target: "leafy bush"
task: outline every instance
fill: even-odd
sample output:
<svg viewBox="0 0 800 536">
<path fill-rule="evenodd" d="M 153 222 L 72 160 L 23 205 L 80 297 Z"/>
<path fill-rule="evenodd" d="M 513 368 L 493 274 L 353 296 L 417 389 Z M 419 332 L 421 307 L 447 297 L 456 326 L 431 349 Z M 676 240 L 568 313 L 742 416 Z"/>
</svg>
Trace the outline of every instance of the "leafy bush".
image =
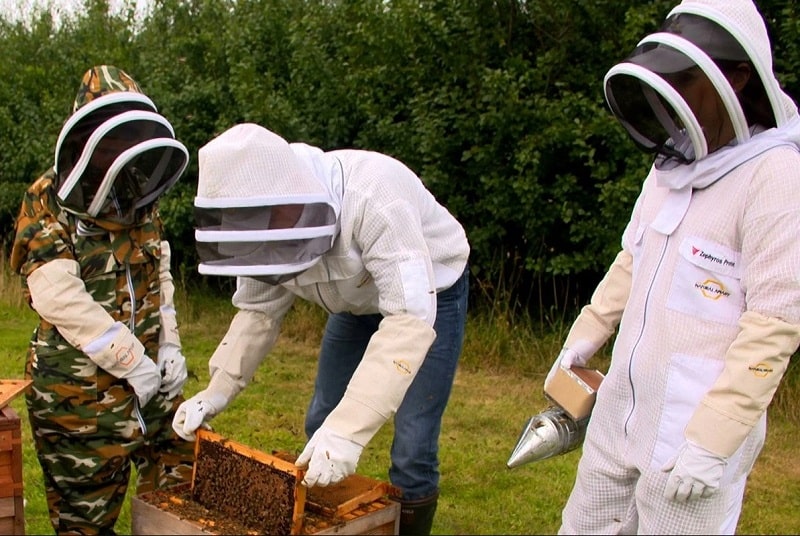
<svg viewBox="0 0 800 536">
<path fill-rule="evenodd" d="M 573 296 L 576 304 L 586 299 L 615 252 L 650 159 L 635 148 L 605 107 L 601 83 L 606 70 L 625 56 L 642 36 L 655 30 L 676 1 L 599 0 L 591 2 L 500 0 L 360 0 L 156 0 L 145 18 L 135 18 L 132 1 L 119 11 L 110 10 L 108 0 L 85 0 L 83 10 L 55 18 L 46 8 L 19 22 L 0 19 L 0 47 L 5 53 L 0 68 L 0 184 L 28 183 L 50 165 L 55 138 L 69 111 L 81 74 L 95 63 L 114 63 L 131 73 L 169 119 L 192 155 L 205 143 L 237 122 L 257 122 L 293 141 L 303 141 L 327 149 L 354 147 L 384 152 L 405 161 L 464 225 L 471 243 L 477 297 L 488 305 L 501 296 L 523 309 L 551 310 Z M 775 67 L 788 92 L 797 94 L 800 63 L 798 8 L 789 0 L 760 0 L 776 51 Z M 161 206 L 183 276 L 197 282 L 190 204 L 197 178 L 197 158 L 192 158 L 186 175 Z M 9 220 L 0 214 L 0 228 L 7 237 Z"/>
</svg>

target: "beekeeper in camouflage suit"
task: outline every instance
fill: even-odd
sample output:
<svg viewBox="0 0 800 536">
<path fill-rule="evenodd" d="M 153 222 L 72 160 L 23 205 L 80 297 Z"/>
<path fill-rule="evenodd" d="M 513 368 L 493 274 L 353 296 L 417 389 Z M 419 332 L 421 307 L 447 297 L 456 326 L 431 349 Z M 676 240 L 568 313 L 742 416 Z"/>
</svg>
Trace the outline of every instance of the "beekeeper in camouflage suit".
<svg viewBox="0 0 800 536">
<path fill-rule="evenodd" d="M 25 398 L 38 457 L 43 471 L 51 522 L 57 534 L 112 534 L 129 482 L 132 461 L 138 469 L 138 493 L 190 479 L 193 445 L 176 436 L 170 425 L 174 412 L 183 400 L 181 393 L 187 374 L 177 329 L 168 243 L 162 239 L 162 226 L 157 208 L 158 197 L 176 182 L 188 163 L 188 150 L 176 140 L 171 126 L 130 76 L 113 66 L 97 66 L 84 74 L 73 108 L 58 137 L 54 165 L 25 192 L 17 223 L 10 266 L 24 278 L 26 297 L 40 318 L 31 340 L 26 376 L 34 381 Z"/>
</svg>

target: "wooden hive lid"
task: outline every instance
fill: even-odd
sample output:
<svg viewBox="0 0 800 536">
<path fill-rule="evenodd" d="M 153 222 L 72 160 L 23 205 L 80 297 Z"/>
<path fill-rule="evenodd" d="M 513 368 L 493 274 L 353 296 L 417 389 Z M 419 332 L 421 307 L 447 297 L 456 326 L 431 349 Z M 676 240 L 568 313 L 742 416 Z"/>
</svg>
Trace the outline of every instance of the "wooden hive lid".
<svg viewBox="0 0 800 536">
<path fill-rule="evenodd" d="M 22 393 L 28 386 L 32 384 L 32 380 L 14 379 L 0 379 L 0 408 L 4 407 L 12 400 Z"/>
</svg>

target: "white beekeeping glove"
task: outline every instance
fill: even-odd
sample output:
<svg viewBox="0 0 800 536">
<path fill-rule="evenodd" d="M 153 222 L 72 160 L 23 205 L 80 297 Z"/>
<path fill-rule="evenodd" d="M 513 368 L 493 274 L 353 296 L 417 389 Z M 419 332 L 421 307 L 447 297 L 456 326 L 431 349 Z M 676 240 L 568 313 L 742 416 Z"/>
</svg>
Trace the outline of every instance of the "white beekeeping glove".
<svg viewBox="0 0 800 536">
<path fill-rule="evenodd" d="M 198 428 L 205 425 L 207 421 L 220 412 L 226 407 L 228 402 L 222 394 L 207 390 L 204 390 L 184 402 L 179 406 L 173 419 L 172 427 L 176 433 L 186 441 L 194 441 L 196 438 L 195 433 Z"/>
<path fill-rule="evenodd" d="M 545 387 L 550 383 L 559 367 L 566 369 L 568 369 L 574 366 L 585 366 L 588 360 L 576 352 L 568 348 L 564 347 L 560 352 L 547 375 L 544 383 Z"/>
<path fill-rule="evenodd" d="M 179 406 L 173 419 L 172 427 L 179 436 L 188 441 L 196 440 L 195 431 L 202 426 L 207 427 L 207 421 L 224 410 L 235 397 L 238 392 L 231 380 L 224 371 L 217 370 L 212 377 L 206 389 L 202 390 L 192 397 L 185 401 Z"/>
<path fill-rule="evenodd" d="M 341 436 L 323 424 L 313 435 L 296 461 L 296 466 L 307 469 L 302 483 L 308 487 L 317 486 L 325 486 L 339 482 L 348 476 L 354 473 L 362 451 L 363 446 Z"/>
<path fill-rule="evenodd" d="M 158 354 L 158 361 L 161 377 L 161 386 L 159 391 L 170 401 L 181 392 L 188 377 L 188 371 L 185 357 L 183 356 L 180 348 L 172 344 L 164 344 L 160 346 Z"/>
<path fill-rule="evenodd" d="M 125 379 L 132 388 L 137 396 L 141 407 L 145 406 L 158 391 L 161 385 L 161 376 L 159 368 L 145 353 L 144 347 L 135 335 L 121 322 L 114 322 L 108 330 L 99 337 L 85 346 L 83 350 L 96 365 L 118 378 Z"/>
<path fill-rule="evenodd" d="M 665 498 L 681 502 L 693 501 L 701 497 L 705 498 L 710 497 L 717 492 L 727 463 L 726 459 L 712 453 L 687 440 L 679 449 L 677 455 L 662 467 L 662 471 L 671 471 L 663 494 Z"/>
</svg>

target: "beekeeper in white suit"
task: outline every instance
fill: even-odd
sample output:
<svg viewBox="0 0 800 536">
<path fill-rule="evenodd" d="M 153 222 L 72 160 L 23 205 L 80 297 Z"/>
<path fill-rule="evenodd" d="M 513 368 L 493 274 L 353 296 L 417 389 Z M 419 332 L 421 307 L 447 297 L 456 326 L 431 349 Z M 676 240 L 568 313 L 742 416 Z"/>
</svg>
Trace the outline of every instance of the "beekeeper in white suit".
<svg viewBox="0 0 800 536">
<path fill-rule="evenodd" d="M 282 319 L 296 296 L 317 303 L 330 313 L 321 345 L 315 390 L 306 417 L 306 431 L 310 439 L 296 462 L 306 469 L 304 484 L 326 486 L 353 474 L 363 448 L 386 421 L 395 416 L 389 477 L 401 493 L 400 534 L 429 534 L 439 493 L 438 446 L 441 418 L 449 396 L 462 345 L 467 308 L 469 247 L 463 227 L 433 196 L 411 170 L 396 159 L 374 152 L 358 150 L 323 151 L 302 143 L 292 143 L 256 124 L 233 126 L 200 149 L 198 192 L 195 201 L 200 274 L 237 276 L 233 303 L 239 310 L 209 363 L 211 377 L 208 387 L 181 405 L 172 424 L 179 435 L 191 440 L 200 424 L 222 411 L 249 382 L 276 341 Z"/>
<path fill-rule="evenodd" d="M 734 534 L 738 522 L 746 479 L 762 447 L 766 428 L 766 411 L 800 338 L 800 247 L 796 238 L 800 225 L 800 160 L 797 109 L 773 76 L 771 50 L 764 22 L 751 0 L 686 0 L 670 12 L 660 31 L 644 38 L 626 60 L 615 66 L 605 76 L 605 96 L 612 111 L 639 147 L 656 155 L 622 239 L 622 249 L 572 327 L 547 382 L 557 366 L 583 365 L 618 330 L 608 373 L 599 390 L 583 448 L 576 481 L 562 515 L 561 534 Z"/>
</svg>

